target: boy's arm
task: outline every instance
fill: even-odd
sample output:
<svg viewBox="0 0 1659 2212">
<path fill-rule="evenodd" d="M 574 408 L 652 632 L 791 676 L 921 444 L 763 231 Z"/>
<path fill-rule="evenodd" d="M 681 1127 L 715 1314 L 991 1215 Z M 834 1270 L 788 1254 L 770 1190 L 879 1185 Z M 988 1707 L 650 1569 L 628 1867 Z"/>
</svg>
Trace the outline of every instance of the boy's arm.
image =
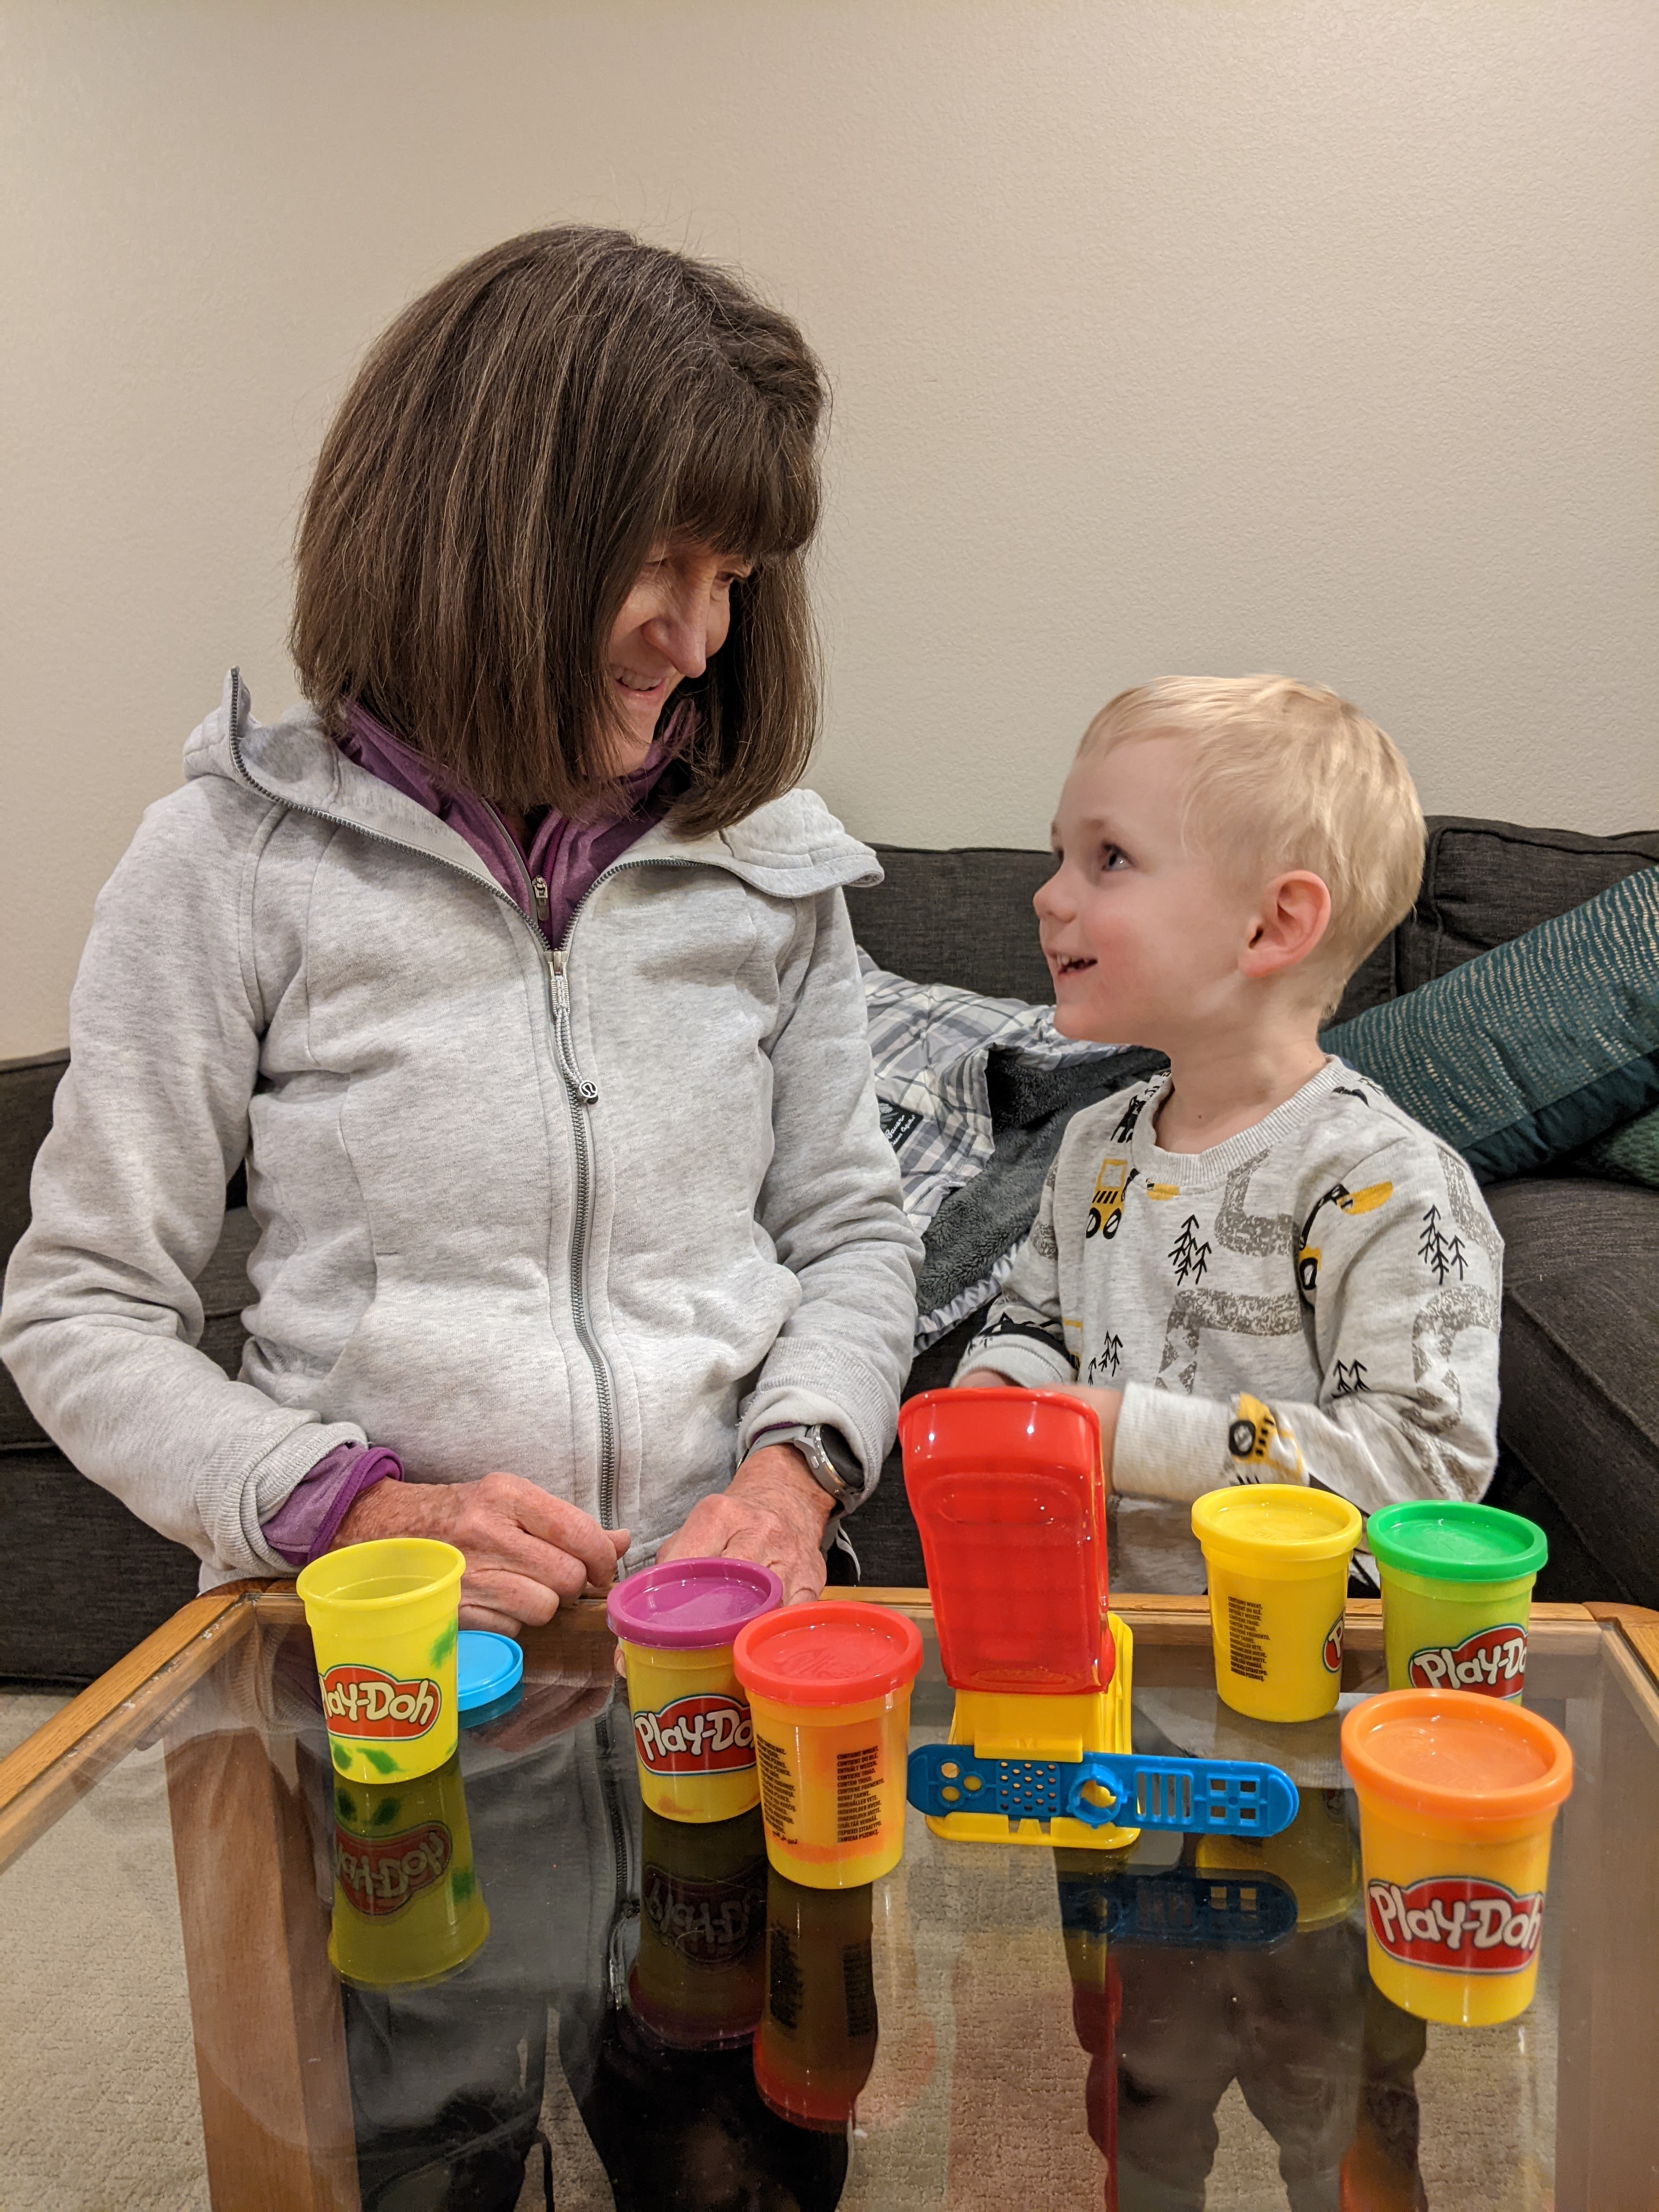
<svg viewBox="0 0 1659 2212">
<path fill-rule="evenodd" d="M 1126 1390 L 1115 1444 L 1114 1487 L 1124 1493 L 1186 1501 L 1235 1481 L 1315 1481 L 1346 1497 L 1365 1514 L 1404 1498 L 1479 1498 L 1495 1468 L 1502 1240 L 1463 1161 L 1425 1133 L 1402 1134 L 1324 1193 L 1302 1230 L 1298 1263 L 1302 1295 L 1311 1311 L 1322 1382 L 1316 1401 L 1191 1399 L 1133 1383 Z"/>
<path fill-rule="evenodd" d="M 1036 1218 L 1015 1260 L 1001 1291 L 988 1310 L 985 1323 L 968 1345 L 953 1378 L 953 1385 L 999 1379 L 1021 1387 L 1042 1389 L 1073 1384 L 1077 1378 L 1077 1365 L 1066 1346 L 1061 1316 L 1054 1210 L 1058 1160 L 1046 1176 Z"/>
</svg>

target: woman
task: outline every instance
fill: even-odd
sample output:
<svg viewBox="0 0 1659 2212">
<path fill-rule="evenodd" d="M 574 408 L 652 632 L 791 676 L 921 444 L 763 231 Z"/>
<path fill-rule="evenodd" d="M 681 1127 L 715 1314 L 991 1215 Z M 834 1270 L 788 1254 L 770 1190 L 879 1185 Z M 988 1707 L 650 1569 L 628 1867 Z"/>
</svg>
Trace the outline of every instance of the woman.
<svg viewBox="0 0 1659 2212">
<path fill-rule="evenodd" d="M 295 1568 L 335 1544 L 404 1533 L 447 1537 L 465 1553 L 462 1622 L 512 1632 L 654 1553 L 727 1552 L 775 1566 L 791 1597 L 817 1595 L 827 1520 L 872 1484 L 891 1436 L 909 1349 L 917 1249 L 878 1121 L 844 884 L 872 879 L 874 861 L 796 781 L 814 736 L 817 684 L 802 561 L 817 520 L 821 376 L 796 327 L 726 275 L 613 232 L 534 232 L 478 256 L 409 307 L 373 349 L 326 439 L 301 526 L 292 645 L 309 707 L 262 727 L 236 676 L 187 746 L 185 786 L 153 806 L 100 898 L 71 1004 L 71 1060 L 33 1178 L 33 1221 L 10 1263 L 0 1348 L 40 1423 L 83 1470 L 202 1559 L 204 1583 Z M 226 1179 L 243 1160 L 258 1237 L 241 1379 L 229 1382 L 197 1348 L 203 1317 L 192 1285 L 220 1235 Z"/>
</svg>

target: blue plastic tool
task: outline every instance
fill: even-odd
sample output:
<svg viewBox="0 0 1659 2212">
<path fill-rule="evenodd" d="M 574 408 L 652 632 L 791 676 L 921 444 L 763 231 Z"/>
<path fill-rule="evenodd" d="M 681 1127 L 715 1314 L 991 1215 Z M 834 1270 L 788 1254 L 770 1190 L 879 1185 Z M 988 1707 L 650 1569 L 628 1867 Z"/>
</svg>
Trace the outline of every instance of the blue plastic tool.
<svg viewBox="0 0 1659 2212">
<path fill-rule="evenodd" d="M 908 1760 L 908 1801 L 934 1819 L 967 1811 L 1042 1820 L 1066 1816 L 1093 1827 L 1107 1826 L 1267 1838 L 1287 1827 L 1297 1810 L 1298 1792 L 1289 1777 L 1274 1766 L 1255 1762 L 1192 1759 L 1087 1752 L 1079 1762 L 986 1758 L 961 1745 L 935 1744 L 914 1749 Z"/>
</svg>

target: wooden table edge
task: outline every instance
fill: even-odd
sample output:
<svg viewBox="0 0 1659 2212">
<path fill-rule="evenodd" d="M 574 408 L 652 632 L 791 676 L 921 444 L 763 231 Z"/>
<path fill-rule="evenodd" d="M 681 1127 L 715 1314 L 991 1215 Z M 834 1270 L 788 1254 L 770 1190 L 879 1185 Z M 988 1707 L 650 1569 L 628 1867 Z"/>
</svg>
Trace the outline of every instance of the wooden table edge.
<svg viewBox="0 0 1659 2212">
<path fill-rule="evenodd" d="M 0 1760 L 0 1869 L 9 1863 L 113 1761 L 250 1626 L 263 1583 L 228 1584 L 189 1601 Z"/>
</svg>

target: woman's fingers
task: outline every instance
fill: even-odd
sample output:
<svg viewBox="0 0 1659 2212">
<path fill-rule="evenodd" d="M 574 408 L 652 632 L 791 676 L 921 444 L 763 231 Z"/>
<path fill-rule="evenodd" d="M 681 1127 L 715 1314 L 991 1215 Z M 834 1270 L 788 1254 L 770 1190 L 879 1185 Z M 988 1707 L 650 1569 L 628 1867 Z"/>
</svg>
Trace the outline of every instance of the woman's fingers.
<svg viewBox="0 0 1659 2212">
<path fill-rule="evenodd" d="M 487 1606 L 464 1601 L 459 1607 L 459 1625 L 462 1629 L 483 1631 L 505 1636 L 517 1641 L 524 1624 L 517 1616 Z"/>
<path fill-rule="evenodd" d="M 565 1500 L 553 1496 L 523 1478 L 502 1472 L 489 1474 L 476 1485 L 462 1486 L 477 1491 L 478 1505 L 528 1533 L 530 1536 L 581 1562 L 584 1583 L 600 1591 L 608 1589 L 614 1579 L 617 1559 L 626 1548 L 626 1531 L 606 1531 L 596 1519 Z M 619 1550 L 615 1537 L 625 1539 Z"/>
<path fill-rule="evenodd" d="M 463 1607 L 477 1607 L 507 1614 L 523 1626 L 542 1626 L 553 1619 L 561 1601 L 558 1593 L 539 1580 L 500 1568 L 486 1566 L 469 1571 L 462 1578 Z"/>
</svg>

